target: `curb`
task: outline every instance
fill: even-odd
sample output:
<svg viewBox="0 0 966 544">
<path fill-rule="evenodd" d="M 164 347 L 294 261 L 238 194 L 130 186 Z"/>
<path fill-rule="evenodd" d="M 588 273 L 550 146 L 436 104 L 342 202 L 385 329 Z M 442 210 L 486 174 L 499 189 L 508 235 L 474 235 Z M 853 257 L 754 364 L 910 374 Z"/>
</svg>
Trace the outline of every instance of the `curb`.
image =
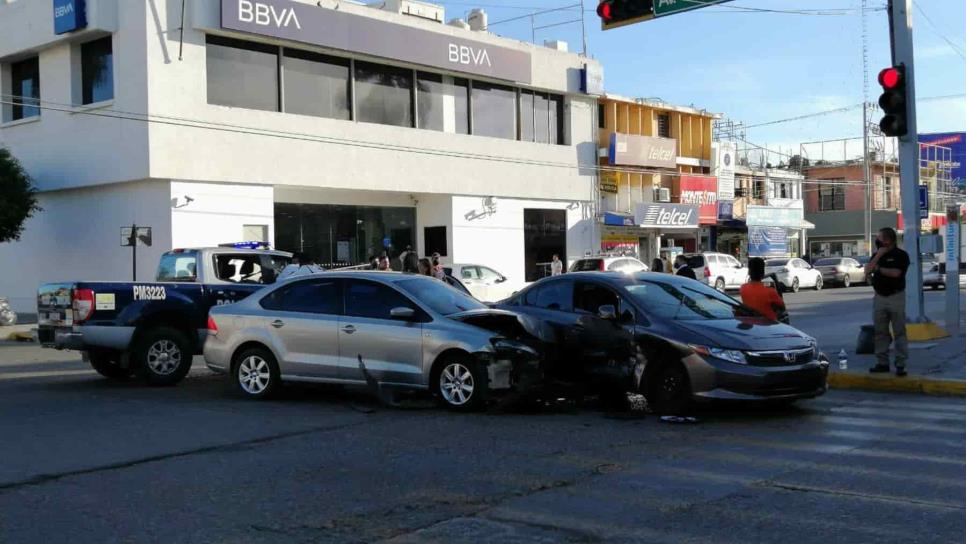
<svg viewBox="0 0 966 544">
<path fill-rule="evenodd" d="M 862 375 L 854 374 L 830 374 L 827 379 L 829 387 L 835 389 L 853 389 L 877 391 L 916 393 L 927 395 L 944 396 L 966 397 L 966 380 L 921 378 L 908 376 L 904 378 L 892 376 Z"/>
</svg>

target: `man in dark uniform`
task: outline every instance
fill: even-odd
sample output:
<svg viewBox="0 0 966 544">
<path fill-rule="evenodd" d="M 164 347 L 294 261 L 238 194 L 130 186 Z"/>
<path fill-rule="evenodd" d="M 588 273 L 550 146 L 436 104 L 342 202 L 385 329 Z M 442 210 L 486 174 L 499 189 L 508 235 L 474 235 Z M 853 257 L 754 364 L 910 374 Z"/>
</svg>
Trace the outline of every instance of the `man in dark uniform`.
<svg viewBox="0 0 966 544">
<path fill-rule="evenodd" d="M 697 279 L 694 271 L 688 264 L 687 258 L 682 255 L 678 255 L 675 259 L 675 267 L 674 265 L 676 275 L 683 276 L 692 279 Z"/>
<path fill-rule="evenodd" d="M 890 371 L 889 348 L 894 343 L 896 375 L 901 377 L 906 375 L 905 365 L 908 358 L 908 345 L 906 333 L 905 292 L 906 285 L 905 278 L 910 262 L 908 254 L 897 246 L 897 232 L 891 228 L 884 228 L 879 231 L 876 243 L 878 250 L 866 266 L 865 271 L 875 291 L 874 303 L 875 353 L 878 363 L 869 370 L 873 373 L 885 373 Z"/>
</svg>

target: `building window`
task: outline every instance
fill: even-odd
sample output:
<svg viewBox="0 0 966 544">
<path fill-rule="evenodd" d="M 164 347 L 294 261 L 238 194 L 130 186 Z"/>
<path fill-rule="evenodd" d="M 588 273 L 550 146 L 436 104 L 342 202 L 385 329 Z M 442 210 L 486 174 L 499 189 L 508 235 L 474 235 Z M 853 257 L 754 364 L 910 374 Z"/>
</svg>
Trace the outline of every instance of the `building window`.
<svg viewBox="0 0 966 544">
<path fill-rule="evenodd" d="M 112 37 L 108 36 L 81 45 L 81 84 L 82 104 L 91 104 L 114 99 Z"/>
<path fill-rule="evenodd" d="M 520 108 L 521 140 L 554 144 L 562 143 L 562 127 L 560 122 L 562 118 L 562 96 L 525 90 L 520 93 Z"/>
<path fill-rule="evenodd" d="M 894 205 L 893 196 L 893 179 L 890 177 L 878 177 L 876 181 L 877 185 L 877 192 L 878 196 L 875 208 L 883 210 L 893 209 Z"/>
<path fill-rule="evenodd" d="M 350 92 L 350 61 L 304 51 L 285 49 L 282 62 L 284 89 L 284 112 L 335 119 L 347 120 L 351 119 Z"/>
<path fill-rule="evenodd" d="M 40 99 L 39 62 L 38 56 L 10 64 L 11 81 L 12 107 L 11 121 L 40 116 L 40 111 L 39 105 Z"/>
<path fill-rule="evenodd" d="M 779 186 L 780 198 L 785 199 L 791 198 L 789 188 L 790 188 L 789 184 L 781 183 Z"/>
<path fill-rule="evenodd" d="M 657 116 L 658 126 L 658 136 L 665 138 L 671 138 L 670 121 L 670 114 L 660 114 Z"/>
<path fill-rule="evenodd" d="M 516 92 L 513 88 L 474 81 L 472 90 L 473 134 L 509 139 L 516 139 Z"/>
<path fill-rule="evenodd" d="M 606 128 L 605 123 L 605 105 L 600 103 L 598 105 L 598 128 Z"/>
<path fill-rule="evenodd" d="M 819 193 L 820 205 L 820 211 L 838 211 L 845 210 L 845 189 L 844 180 L 829 180 L 820 185 Z"/>
<path fill-rule="evenodd" d="M 437 253 L 443 257 L 447 256 L 447 226 L 435 226 L 433 227 L 424 227 L 424 235 L 425 255 L 431 255 Z"/>
<path fill-rule="evenodd" d="M 355 92 L 357 120 L 365 122 L 408 127 L 413 127 L 412 103 L 413 79 L 413 70 L 385 66 L 363 62 L 355 62 Z"/>
<path fill-rule="evenodd" d="M 279 111 L 278 61 L 278 47 L 213 36 L 208 36 L 206 49 L 207 65 L 207 83 L 208 103 L 226 106 L 273 111 Z"/>
<path fill-rule="evenodd" d="M 754 176 L 752 183 L 752 198 L 756 199 L 761 200 L 765 199 L 765 179 L 762 177 Z"/>
<path fill-rule="evenodd" d="M 418 127 L 422 128 L 450 133 L 469 134 L 469 82 L 465 79 L 420 72 L 417 76 Z"/>
</svg>

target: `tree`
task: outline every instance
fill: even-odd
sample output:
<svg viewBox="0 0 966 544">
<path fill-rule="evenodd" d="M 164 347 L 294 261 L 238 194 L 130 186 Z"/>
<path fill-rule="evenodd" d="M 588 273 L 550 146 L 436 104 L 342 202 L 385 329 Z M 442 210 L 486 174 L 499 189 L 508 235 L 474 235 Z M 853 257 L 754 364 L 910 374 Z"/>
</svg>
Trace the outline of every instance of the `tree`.
<svg viewBox="0 0 966 544">
<path fill-rule="evenodd" d="M 810 162 L 808 158 L 804 158 L 800 155 L 795 155 L 790 158 L 788 166 L 790 170 L 797 170 L 799 171 L 810 166 Z"/>
<path fill-rule="evenodd" d="M 18 240 L 22 234 L 24 222 L 36 212 L 41 211 L 36 198 L 36 189 L 32 184 L 30 177 L 19 162 L 7 149 L 0 147 L 0 205 L 0 243 Z"/>
</svg>

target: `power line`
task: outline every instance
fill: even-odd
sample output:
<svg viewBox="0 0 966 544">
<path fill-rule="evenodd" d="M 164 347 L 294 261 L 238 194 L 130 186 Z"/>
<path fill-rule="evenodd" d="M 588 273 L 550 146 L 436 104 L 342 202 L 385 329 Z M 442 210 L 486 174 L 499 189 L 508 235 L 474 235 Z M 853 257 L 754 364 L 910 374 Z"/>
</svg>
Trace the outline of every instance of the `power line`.
<svg viewBox="0 0 966 544">
<path fill-rule="evenodd" d="M 936 34 L 952 48 L 954 52 L 964 60 L 966 60 L 966 52 L 949 38 L 943 34 L 939 27 L 933 21 L 919 4 L 919 3 L 914 0 L 913 3 L 916 8 L 934 30 Z"/>
</svg>

